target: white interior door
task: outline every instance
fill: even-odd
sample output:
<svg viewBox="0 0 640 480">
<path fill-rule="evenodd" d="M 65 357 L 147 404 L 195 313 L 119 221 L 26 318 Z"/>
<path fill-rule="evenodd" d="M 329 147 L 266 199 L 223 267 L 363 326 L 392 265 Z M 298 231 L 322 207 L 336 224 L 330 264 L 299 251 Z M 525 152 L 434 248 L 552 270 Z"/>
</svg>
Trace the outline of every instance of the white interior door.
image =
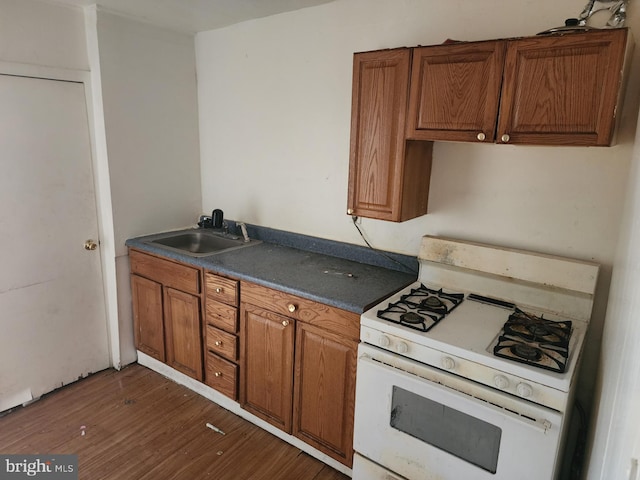
<svg viewBox="0 0 640 480">
<path fill-rule="evenodd" d="M 99 240 L 87 111 L 84 87 L 82 83 L 5 75 L 0 76 L 0 412 L 94 372 L 107 368 L 110 362 L 102 276 L 99 250 L 89 251 L 83 247 L 87 239 Z"/>
</svg>

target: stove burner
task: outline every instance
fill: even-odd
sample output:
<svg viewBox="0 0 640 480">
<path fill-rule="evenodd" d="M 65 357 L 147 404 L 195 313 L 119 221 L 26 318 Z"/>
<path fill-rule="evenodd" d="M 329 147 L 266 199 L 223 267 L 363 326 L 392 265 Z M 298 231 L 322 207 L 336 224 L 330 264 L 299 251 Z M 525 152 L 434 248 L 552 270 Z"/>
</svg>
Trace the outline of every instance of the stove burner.
<svg viewBox="0 0 640 480">
<path fill-rule="evenodd" d="M 445 308 L 446 310 L 446 307 L 442 301 L 438 297 L 434 296 L 430 296 L 420 302 L 420 305 L 425 308 L 429 309 L 430 308 L 436 309 Z"/>
<path fill-rule="evenodd" d="M 516 308 L 514 313 L 510 315 L 504 326 L 503 331 L 494 349 L 494 355 L 538 367 L 561 373 L 565 371 L 569 353 L 569 343 L 572 323 L 568 321 L 555 322 L 536 315 L 530 314 Z"/>
<path fill-rule="evenodd" d="M 527 344 L 516 344 L 510 347 L 510 351 L 515 355 L 526 360 L 535 362 L 539 361 L 542 357 L 542 353 L 540 349 Z"/>
<path fill-rule="evenodd" d="M 404 322 L 411 324 L 416 324 L 420 323 L 424 321 L 424 318 L 418 314 L 414 312 L 408 312 L 401 315 L 400 316 L 401 321 Z"/>
<path fill-rule="evenodd" d="M 377 317 L 406 327 L 426 332 L 430 330 L 433 326 L 441 320 L 459 304 L 464 300 L 464 294 L 448 293 L 438 290 L 434 290 L 426 287 L 422 284 L 417 288 L 411 288 L 408 293 L 401 295 L 399 300 L 394 303 L 389 303 L 386 309 L 378 310 Z"/>
</svg>

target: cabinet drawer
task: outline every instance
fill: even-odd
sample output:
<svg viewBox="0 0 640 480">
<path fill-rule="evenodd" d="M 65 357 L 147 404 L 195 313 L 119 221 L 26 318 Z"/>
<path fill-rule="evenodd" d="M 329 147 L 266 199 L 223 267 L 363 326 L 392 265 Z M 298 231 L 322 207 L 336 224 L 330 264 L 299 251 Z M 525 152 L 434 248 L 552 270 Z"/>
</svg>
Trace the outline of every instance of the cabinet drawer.
<svg viewBox="0 0 640 480">
<path fill-rule="evenodd" d="M 359 322 L 360 318 L 358 314 L 330 306 L 258 285 L 242 281 L 241 285 L 242 291 L 242 301 L 248 303 L 265 308 L 269 310 L 334 332 L 351 339 L 359 339 Z"/>
<path fill-rule="evenodd" d="M 234 400 L 237 400 L 238 388 L 237 390 L 238 366 L 226 360 L 211 352 L 207 352 L 206 363 L 206 384 Z"/>
<path fill-rule="evenodd" d="M 205 276 L 206 296 L 212 299 L 229 305 L 236 306 L 238 305 L 238 281 L 222 277 L 209 272 L 205 272 Z"/>
<path fill-rule="evenodd" d="M 206 344 L 208 349 L 224 357 L 234 361 L 237 359 L 237 344 L 238 344 L 236 336 L 228 333 L 207 324 L 206 333 Z"/>
<path fill-rule="evenodd" d="M 238 329 L 238 322 L 237 309 L 238 308 L 214 301 L 213 301 L 207 296 L 205 308 L 206 322 L 230 333 L 236 333 Z"/>
<path fill-rule="evenodd" d="M 184 265 L 136 251 L 132 250 L 129 252 L 131 272 L 158 282 L 164 286 L 185 292 L 195 294 L 200 294 L 199 269 Z"/>
</svg>

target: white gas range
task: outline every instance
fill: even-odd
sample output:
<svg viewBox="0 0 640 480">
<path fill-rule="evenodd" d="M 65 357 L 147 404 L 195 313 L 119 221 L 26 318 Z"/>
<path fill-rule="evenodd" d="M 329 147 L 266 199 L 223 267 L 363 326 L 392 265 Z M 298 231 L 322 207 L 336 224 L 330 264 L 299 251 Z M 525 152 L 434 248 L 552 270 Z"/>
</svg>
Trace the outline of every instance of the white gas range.
<svg viewBox="0 0 640 480">
<path fill-rule="evenodd" d="M 362 314 L 357 378 L 353 475 L 355 479 L 532 479 L 557 479 L 584 339 L 589 323 L 599 266 L 593 263 L 442 238 L 424 236 L 419 256 L 420 266 L 418 281 Z"/>
</svg>

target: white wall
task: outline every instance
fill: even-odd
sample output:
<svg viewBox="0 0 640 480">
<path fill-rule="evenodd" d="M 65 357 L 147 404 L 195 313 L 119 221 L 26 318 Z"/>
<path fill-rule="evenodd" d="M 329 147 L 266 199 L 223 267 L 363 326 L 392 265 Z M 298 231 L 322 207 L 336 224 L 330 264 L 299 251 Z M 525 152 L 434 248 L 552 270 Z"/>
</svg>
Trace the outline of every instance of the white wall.
<svg viewBox="0 0 640 480">
<path fill-rule="evenodd" d="M 639 319 L 640 303 L 640 251 L 637 247 L 640 243 L 640 130 L 638 130 L 631 174 L 629 178 L 630 191 L 625 213 L 618 253 L 615 263 L 602 346 L 602 360 L 598 385 L 600 396 L 594 432 L 595 440 L 592 444 L 588 479 L 624 479 L 637 480 L 640 476 L 639 470 L 634 478 L 628 472 L 632 467 L 632 459 L 640 461 L 640 370 L 640 324 Z"/>
<path fill-rule="evenodd" d="M 200 175 L 194 39 L 191 35 L 177 33 L 98 10 L 98 43 L 106 135 L 117 255 L 126 255 L 125 240 L 130 237 L 195 224 L 201 207 Z"/>
<path fill-rule="evenodd" d="M 581 13 L 584 0 L 571 0 L 561 3 L 550 0 L 517 2 L 460 0 L 445 2 L 427 2 L 420 0 L 338 0 L 328 4 L 198 34 L 196 40 L 201 147 L 203 210 L 222 207 L 227 217 L 266 226 L 354 243 L 362 243 L 346 212 L 352 70 L 352 52 L 406 46 L 437 44 L 447 39 L 474 40 L 530 35 L 564 23 L 564 19 Z M 628 176 L 638 110 L 637 66 L 629 84 L 617 146 L 609 148 L 537 147 L 436 143 L 428 215 L 400 224 L 364 219 L 361 225 L 375 247 L 416 255 L 421 235 L 444 235 L 596 261 L 603 265 L 578 395 L 590 407 L 610 280 Z M 627 25 L 639 32 L 640 10 L 630 7 Z"/>
<path fill-rule="evenodd" d="M 0 60 L 7 62 L 24 63 L 51 67 L 84 70 L 88 70 L 83 11 L 79 8 L 63 7 L 33 0 L 0 0 Z"/>
<path fill-rule="evenodd" d="M 117 282 L 118 302 L 110 307 L 118 311 L 118 327 L 116 333 L 119 337 L 123 365 L 135 360 L 127 251 L 124 242 L 128 238 L 160 231 L 195 225 L 201 208 L 200 173 L 194 41 L 193 36 L 174 32 L 132 20 L 93 8 L 89 13 L 93 18 L 94 39 L 90 38 L 92 69 L 101 100 L 96 112 L 99 120 L 104 123 L 104 142 L 98 144 L 98 155 L 106 159 L 111 211 L 103 214 L 112 216 L 115 270 L 113 274 Z"/>
</svg>

